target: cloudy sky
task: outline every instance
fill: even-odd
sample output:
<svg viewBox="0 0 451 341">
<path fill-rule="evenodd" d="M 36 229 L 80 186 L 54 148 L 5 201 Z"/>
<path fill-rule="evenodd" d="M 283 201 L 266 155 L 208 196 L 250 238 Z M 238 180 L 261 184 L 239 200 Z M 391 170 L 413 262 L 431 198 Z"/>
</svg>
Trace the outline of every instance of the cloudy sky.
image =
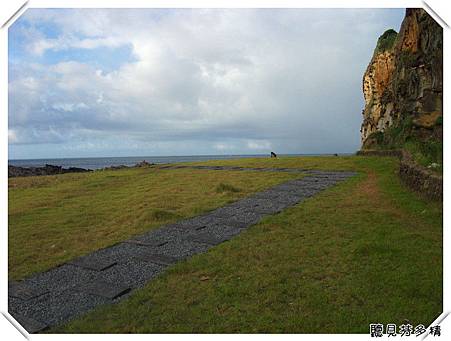
<svg viewBox="0 0 451 341">
<path fill-rule="evenodd" d="M 320 153 L 353 152 L 359 148 L 360 140 L 359 133 L 363 100 L 361 85 L 363 73 L 370 59 L 378 37 L 389 27 L 398 31 L 404 14 L 403 9 L 310 9 L 242 9 L 210 10 L 188 9 L 52 9 L 30 9 L 9 28 L 9 159 L 69 157 L 223 154 L 295 153 Z"/>
</svg>

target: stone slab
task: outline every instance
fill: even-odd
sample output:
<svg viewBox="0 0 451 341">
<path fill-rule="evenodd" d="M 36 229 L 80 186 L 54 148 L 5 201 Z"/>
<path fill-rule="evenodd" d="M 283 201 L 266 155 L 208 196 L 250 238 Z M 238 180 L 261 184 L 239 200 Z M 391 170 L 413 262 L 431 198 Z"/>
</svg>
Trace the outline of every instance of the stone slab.
<svg viewBox="0 0 451 341">
<path fill-rule="evenodd" d="M 42 322 L 36 320 L 32 318 L 28 317 L 15 313 L 14 313 L 12 314 L 11 314 L 14 318 L 28 333 L 32 334 L 37 333 L 46 329 L 50 326 Z"/>
<path fill-rule="evenodd" d="M 144 253 L 140 255 L 135 257 L 137 259 L 143 261 L 157 264 L 166 266 L 171 265 L 179 261 L 180 259 L 176 257 L 169 256 L 161 254 L 154 253 L 148 252 L 150 253 Z"/>
<path fill-rule="evenodd" d="M 104 270 L 108 268 L 117 264 L 117 262 L 113 260 L 107 258 L 93 257 L 89 255 L 87 256 L 78 258 L 68 262 L 68 264 L 91 270 L 100 271 Z"/>
<path fill-rule="evenodd" d="M 209 217 L 215 218 L 228 219 L 236 221 L 245 223 L 249 225 L 253 224 L 257 222 L 262 218 L 262 214 L 258 212 L 255 212 L 243 206 L 240 206 L 240 201 L 217 209 L 209 213 Z"/>
<path fill-rule="evenodd" d="M 194 235 L 190 235 L 186 237 L 187 240 L 205 244 L 212 245 L 217 245 L 229 240 L 233 237 L 229 235 L 217 236 L 212 234 L 206 233 L 199 233 L 201 234 Z"/>
<path fill-rule="evenodd" d="M 196 217 L 184 220 L 171 225 L 175 229 L 189 233 L 193 231 L 199 231 L 209 227 L 218 226 L 224 227 L 245 228 L 250 224 L 244 219 L 236 219 L 228 214 L 220 215 L 222 214 L 217 214 L 219 209 L 218 209 L 211 212 L 206 215 Z"/>
<path fill-rule="evenodd" d="M 232 205 L 242 210 L 264 214 L 273 214 L 278 213 L 285 208 L 289 206 L 288 202 L 284 202 L 281 200 L 276 200 L 268 198 L 247 198 L 240 201 Z"/>
<path fill-rule="evenodd" d="M 278 185 L 272 188 L 275 190 L 280 191 L 292 192 L 296 192 L 302 189 L 302 185 L 298 184 L 293 184 L 288 183 L 284 184 Z"/>
<path fill-rule="evenodd" d="M 102 280 L 96 280 L 91 282 L 83 284 L 73 289 L 86 294 L 98 296 L 109 299 L 114 299 L 130 291 L 132 289 L 128 286 L 114 283 L 107 282 Z"/>
<path fill-rule="evenodd" d="M 273 200 L 277 200 L 281 198 L 291 202 L 299 201 L 300 197 L 300 196 L 295 193 L 286 192 L 282 191 L 278 191 L 271 189 L 264 191 L 255 194 L 250 198 L 262 199 Z"/>
<path fill-rule="evenodd" d="M 88 281 L 92 280 L 93 275 L 101 272 L 86 269 L 68 264 L 65 264 L 36 275 L 26 281 L 30 287 L 40 290 L 48 290 L 52 295 L 44 295 L 46 296 L 57 295 L 64 291 Z M 35 302 L 36 298 L 31 301 Z"/>
<path fill-rule="evenodd" d="M 107 269 L 101 272 L 97 272 L 95 277 L 91 280 L 101 280 L 110 283 L 120 284 L 122 286 L 129 287 L 133 289 L 141 287 L 145 285 L 149 281 L 158 275 L 164 269 L 161 265 L 143 261 L 137 258 L 141 255 L 150 252 L 149 248 L 144 248 L 144 250 L 126 261 L 119 263 L 115 266 Z M 155 253 L 159 251 L 151 250 Z"/>
<path fill-rule="evenodd" d="M 266 213 L 249 212 L 253 215 L 238 215 L 230 217 L 224 216 L 213 217 L 223 225 L 225 225 L 232 228 L 241 230 L 246 229 L 251 226 L 259 222 L 266 214 Z M 259 214 L 256 217 L 255 214 Z"/>
<path fill-rule="evenodd" d="M 164 245 L 168 243 L 168 241 L 155 240 L 143 241 L 136 239 L 129 239 L 122 242 L 125 243 L 142 246 L 155 247 L 159 247 Z"/>
<path fill-rule="evenodd" d="M 49 291 L 38 288 L 33 287 L 22 282 L 17 282 L 13 281 L 8 284 L 8 296 L 18 298 L 22 300 L 29 300 L 45 294 Z"/>
<path fill-rule="evenodd" d="M 180 260 L 188 258 L 194 255 L 202 253 L 207 251 L 211 246 L 211 245 L 204 244 L 198 243 L 184 239 L 185 238 L 181 238 L 168 243 L 154 252 L 157 253 L 179 258 Z"/>
<path fill-rule="evenodd" d="M 16 312 L 24 316 L 31 317 L 50 326 L 54 326 L 67 321 L 94 308 L 99 305 L 113 302 L 112 300 L 102 297 L 88 294 L 72 290 L 66 290 L 58 294 L 45 295 L 29 301 L 22 301 L 11 297 L 8 301 L 8 310 L 13 313 Z"/>
</svg>

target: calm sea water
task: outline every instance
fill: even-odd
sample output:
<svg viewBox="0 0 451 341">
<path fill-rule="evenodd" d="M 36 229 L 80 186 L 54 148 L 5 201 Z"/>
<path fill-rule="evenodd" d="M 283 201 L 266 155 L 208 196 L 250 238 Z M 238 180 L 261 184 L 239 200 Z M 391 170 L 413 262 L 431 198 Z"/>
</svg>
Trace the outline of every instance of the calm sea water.
<svg viewBox="0 0 451 341">
<path fill-rule="evenodd" d="M 145 160 L 150 163 L 160 164 L 182 162 L 188 162 L 214 160 L 218 160 L 244 158 L 269 158 L 269 155 L 256 154 L 258 155 L 209 155 L 187 156 L 150 156 L 128 157 L 111 157 L 89 158 L 70 158 L 48 159 L 9 160 L 8 163 L 12 165 L 24 167 L 40 167 L 46 164 L 61 166 L 65 168 L 72 167 L 77 167 L 89 169 L 98 169 L 111 166 L 117 166 L 121 165 L 132 166 L 139 162 Z M 290 156 L 302 156 L 307 154 L 290 154 Z"/>
</svg>

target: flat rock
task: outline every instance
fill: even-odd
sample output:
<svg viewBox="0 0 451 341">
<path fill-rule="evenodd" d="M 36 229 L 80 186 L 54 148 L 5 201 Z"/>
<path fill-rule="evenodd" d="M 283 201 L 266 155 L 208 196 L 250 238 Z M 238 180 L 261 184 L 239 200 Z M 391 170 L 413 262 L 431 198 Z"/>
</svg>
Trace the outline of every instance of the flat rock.
<svg viewBox="0 0 451 341">
<path fill-rule="evenodd" d="M 32 318 L 28 317 L 15 313 L 14 313 L 12 314 L 11 314 L 14 318 L 27 332 L 31 334 L 40 332 L 48 328 L 48 325 L 42 322 L 36 320 Z"/>
<path fill-rule="evenodd" d="M 227 220 L 232 221 L 241 222 L 246 224 L 251 225 L 259 221 L 262 217 L 262 213 L 253 211 L 243 206 L 240 206 L 241 200 L 230 205 L 225 206 L 217 209 L 211 212 L 210 212 L 209 216 L 214 219 L 219 217 L 218 222 L 224 222 L 224 218 L 227 223 Z"/>
<path fill-rule="evenodd" d="M 302 189 L 303 186 L 300 184 L 295 184 L 288 183 L 284 184 L 278 185 L 272 188 L 275 190 L 280 191 L 292 192 L 296 192 Z"/>
<path fill-rule="evenodd" d="M 13 281 L 8 284 L 8 296 L 18 298 L 22 300 L 29 300 L 45 294 L 49 291 L 38 288 L 32 287 L 22 282 L 17 282 Z"/>
<path fill-rule="evenodd" d="M 77 291 L 88 294 L 102 297 L 110 299 L 114 299 L 130 291 L 132 289 L 128 286 L 122 285 L 101 280 L 96 280 L 91 282 L 83 284 L 73 289 Z"/>
<path fill-rule="evenodd" d="M 133 289 L 141 287 L 146 283 L 159 274 L 163 269 L 162 265 L 148 262 L 138 259 L 141 255 L 149 252 L 149 248 L 145 248 L 141 253 L 134 256 L 126 261 L 119 263 L 115 266 L 107 269 L 101 272 L 96 272 L 96 276 L 91 280 L 101 280 L 110 283 L 120 284 L 122 286 L 129 287 Z"/>
<path fill-rule="evenodd" d="M 199 233 L 201 234 L 194 235 L 190 235 L 186 237 L 187 240 L 205 244 L 213 245 L 217 245 L 231 239 L 233 237 L 229 235 L 227 235 L 219 236 L 207 233 Z"/>
<path fill-rule="evenodd" d="M 264 191 L 255 194 L 250 198 L 262 199 L 275 200 L 282 199 L 282 197 L 285 201 L 296 202 L 294 201 L 299 201 L 300 197 L 300 196 L 295 193 L 291 193 L 282 191 L 278 191 L 271 189 Z"/>
<path fill-rule="evenodd" d="M 168 241 L 156 240 L 152 240 L 144 241 L 136 239 L 131 239 L 123 241 L 123 243 L 133 244 L 135 245 L 153 247 L 159 247 L 164 245 L 168 243 Z"/>
<path fill-rule="evenodd" d="M 104 270 L 108 268 L 117 264 L 117 262 L 113 260 L 107 258 L 93 257 L 89 255 L 87 256 L 78 258 L 68 262 L 68 264 L 91 270 L 100 271 Z"/>
<path fill-rule="evenodd" d="M 66 290 L 85 282 L 90 281 L 93 277 L 93 275 L 99 272 L 67 264 L 63 264 L 63 265 L 35 275 L 27 280 L 27 284 L 31 287 L 38 290 L 47 290 L 51 295 L 43 295 L 48 296 L 57 295 Z M 30 300 L 31 304 L 35 302 L 36 298 Z"/>
<path fill-rule="evenodd" d="M 222 212 L 218 209 L 210 212 L 206 215 L 196 217 L 184 220 L 171 225 L 172 228 L 179 231 L 184 231 L 188 233 L 205 229 L 205 228 L 218 226 L 222 227 L 245 228 L 253 222 L 248 222 L 250 217 L 241 217 L 240 219 L 236 219 L 236 217 L 232 217 L 229 213 Z M 255 219 L 255 216 L 251 217 Z M 185 235 L 181 235 L 183 238 Z"/>
<path fill-rule="evenodd" d="M 271 214 L 278 213 L 291 204 L 288 201 L 284 201 L 280 199 L 266 198 L 249 198 L 238 201 L 234 206 L 253 212 L 261 213 L 266 214 Z"/>
<path fill-rule="evenodd" d="M 142 253 L 141 255 L 134 257 L 142 261 L 149 262 L 157 264 L 166 266 L 171 265 L 179 261 L 180 259 L 176 257 L 173 257 L 161 254 L 151 253 Z"/>
<path fill-rule="evenodd" d="M 65 322 L 90 310 L 101 304 L 111 303 L 112 300 L 100 296 L 96 296 L 72 290 L 65 290 L 59 294 L 53 295 L 44 295 L 32 300 L 24 301 L 14 298 L 8 299 L 8 310 L 14 313 L 16 312 L 23 316 L 30 317 L 47 325 L 52 326 Z"/>
</svg>

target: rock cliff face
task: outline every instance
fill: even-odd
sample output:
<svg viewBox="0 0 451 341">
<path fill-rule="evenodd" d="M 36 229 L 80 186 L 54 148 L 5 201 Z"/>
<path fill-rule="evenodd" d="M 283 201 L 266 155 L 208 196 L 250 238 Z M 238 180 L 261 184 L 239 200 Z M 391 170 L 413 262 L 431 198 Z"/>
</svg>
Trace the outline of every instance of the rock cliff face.
<svg viewBox="0 0 451 341">
<path fill-rule="evenodd" d="M 433 139 L 442 141 L 442 71 L 443 59 L 442 28 L 422 9 L 407 9 L 399 34 L 391 29 L 385 32 L 379 39 L 371 61 L 363 77 L 363 90 L 365 102 L 361 131 L 362 149 L 371 149 L 383 146 L 399 146 L 410 139 L 414 138 L 421 141 Z"/>
</svg>

